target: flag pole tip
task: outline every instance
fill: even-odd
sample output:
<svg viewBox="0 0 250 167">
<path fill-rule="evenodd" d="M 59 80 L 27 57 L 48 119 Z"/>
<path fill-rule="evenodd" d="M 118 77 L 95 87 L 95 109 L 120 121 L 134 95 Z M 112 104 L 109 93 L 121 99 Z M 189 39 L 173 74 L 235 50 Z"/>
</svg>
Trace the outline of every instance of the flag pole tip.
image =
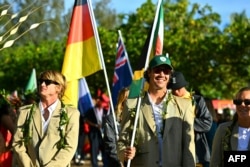
<svg viewBox="0 0 250 167">
<path fill-rule="evenodd" d="M 167 53 L 166 52 L 166 57 L 169 58 L 169 54 Z"/>
</svg>

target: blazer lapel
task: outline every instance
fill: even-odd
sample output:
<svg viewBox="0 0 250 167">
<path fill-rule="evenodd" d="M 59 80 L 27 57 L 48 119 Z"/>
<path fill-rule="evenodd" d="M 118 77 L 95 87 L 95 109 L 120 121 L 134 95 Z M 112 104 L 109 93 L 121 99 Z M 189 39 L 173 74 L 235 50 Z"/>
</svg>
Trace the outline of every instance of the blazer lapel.
<svg viewBox="0 0 250 167">
<path fill-rule="evenodd" d="M 152 107 L 150 103 L 147 95 L 145 93 L 145 97 L 143 98 L 142 105 L 141 104 L 140 113 L 141 111 L 148 125 L 154 134 L 156 131 L 156 126 L 154 118 L 153 111 Z"/>
<path fill-rule="evenodd" d="M 152 132 L 156 134 L 156 126 L 154 118 L 153 110 L 151 105 L 150 103 L 147 95 L 144 96 L 141 108 L 141 111 L 144 116 L 146 121 L 148 125 L 152 131 Z M 176 111 L 178 111 L 177 108 L 176 101 L 174 100 L 170 100 L 168 104 L 166 109 L 167 111 L 167 113 L 165 117 L 164 116 L 163 125 L 163 137 L 167 134 L 166 131 L 169 131 L 173 125 L 174 119 L 167 119 L 171 117 L 176 117 Z"/>
<path fill-rule="evenodd" d="M 232 151 L 233 150 L 237 150 L 238 144 L 238 136 L 239 138 L 238 129 L 238 123 L 236 123 L 232 131 L 231 144 Z"/>
<path fill-rule="evenodd" d="M 177 106 L 172 100 L 170 101 L 169 102 L 166 109 L 168 111 L 166 111 L 167 113 L 163 121 L 164 121 L 163 138 L 167 137 L 166 136 L 167 133 L 168 135 L 168 130 L 169 132 L 174 122 L 174 119 L 170 119 L 168 118 L 175 117 L 176 117 L 176 113 L 175 112 L 179 110 L 177 110 Z"/>
<path fill-rule="evenodd" d="M 33 121 L 35 126 L 35 130 L 36 130 L 38 135 L 39 135 L 40 138 L 42 138 L 43 133 L 42 126 L 42 122 L 41 113 L 39 109 L 39 107 L 35 106 L 35 111 L 33 117 L 34 120 Z"/>
</svg>

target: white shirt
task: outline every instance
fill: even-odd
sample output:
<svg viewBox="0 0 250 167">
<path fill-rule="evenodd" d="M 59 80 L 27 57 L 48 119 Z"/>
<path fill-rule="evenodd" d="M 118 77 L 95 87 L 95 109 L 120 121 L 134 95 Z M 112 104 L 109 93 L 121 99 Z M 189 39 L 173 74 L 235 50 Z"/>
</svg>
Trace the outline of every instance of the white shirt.
<svg viewBox="0 0 250 167">
<path fill-rule="evenodd" d="M 162 134 L 163 128 L 163 116 L 162 118 L 163 114 L 164 106 L 164 102 L 166 102 L 166 98 L 167 94 L 165 96 L 163 100 L 158 104 L 153 103 L 151 98 L 149 94 L 148 93 L 148 97 L 152 107 L 155 121 L 156 125 L 157 134 L 159 143 L 159 153 L 160 157 L 159 162 L 160 162 L 159 164 L 163 163 L 162 162 L 162 148 L 163 138 Z"/>
<path fill-rule="evenodd" d="M 102 124 L 103 111 L 102 107 L 101 109 L 97 108 L 94 108 L 95 113 L 98 124 Z"/>
<path fill-rule="evenodd" d="M 250 128 L 247 128 L 239 127 L 238 132 L 239 135 L 238 140 L 238 146 L 237 150 L 240 151 L 244 151 L 248 150 L 248 146 L 250 137 Z"/>
<path fill-rule="evenodd" d="M 44 109 L 40 100 L 39 104 L 39 110 L 41 111 L 42 123 L 43 134 L 45 134 L 46 131 L 51 118 L 52 113 L 54 112 L 59 101 L 58 98 L 53 104 L 48 107 L 49 115 L 48 120 L 47 118 L 46 122 L 43 116 L 44 112 Z"/>
</svg>

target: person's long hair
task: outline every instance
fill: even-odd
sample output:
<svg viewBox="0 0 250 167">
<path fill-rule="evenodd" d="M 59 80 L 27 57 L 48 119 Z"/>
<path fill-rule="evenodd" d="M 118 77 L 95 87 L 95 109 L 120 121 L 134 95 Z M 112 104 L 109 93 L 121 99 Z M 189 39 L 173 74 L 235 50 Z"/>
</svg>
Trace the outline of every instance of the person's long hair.
<svg viewBox="0 0 250 167">
<path fill-rule="evenodd" d="M 119 92 L 117 100 L 116 111 L 116 115 L 118 123 L 119 122 L 121 121 L 121 117 L 124 104 L 127 99 L 129 92 L 129 88 L 125 87 L 123 88 L 119 91 Z"/>
</svg>

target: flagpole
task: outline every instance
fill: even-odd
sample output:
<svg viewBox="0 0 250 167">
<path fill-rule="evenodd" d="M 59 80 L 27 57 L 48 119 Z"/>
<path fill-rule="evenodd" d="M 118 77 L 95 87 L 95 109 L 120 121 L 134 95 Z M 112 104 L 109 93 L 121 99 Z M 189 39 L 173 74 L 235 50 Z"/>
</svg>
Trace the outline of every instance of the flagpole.
<svg viewBox="0 0 250 167">
<path fill-rule="evenodd" d="M 118 30 L 118 33 L 121 40 L 122 44 L 124 48 L 124 52 L 128 62 L 129 65 L 130 63 L 126 49 L 125 45 L 124 44 L 122 35 L 120 30 Z M 132 77 L 133 76 L 133 72 L 132 71 L 131 66 L 129 66 L 129 70 Z"/>
<path fill-rule="evenodd" d="M 147 51 L 147 55 L 145 64 L 144 69 L 145 69 L 145 71 L 148 66 L 150 54 L 150 52 L 152 48 L 153 40 L 154 36 L 153 34 L 155 31 L 158 19 L 157 21 L 157 19 L 159 16 L 159 12 L 162 2 L 162 0 L 159 0 L 158 3 L 156 11 L 156 15 L 155 16 L 153 25 L 150 38 L 149 45 L 149 49 Z"/>
<path fill-rule="evenodd" d="M 99 35 L 97 29 L 96 23 L 95 21 L 95 17 L 93 11 L 91 0 L 87 0 L 88 5 L 90 10 L 89 9 L 92 24 L 93 26 L 94 35 L 96 40 L 95 39 L 97 46 L 97 50 L 100 56 L 100 59 L 98 59 L 100 64 L 101 64 L 103 69 L 105 66 L 103 62 L 103 55 L 100 42 Z"/>
<path fill-rule="evenodd" d="M 161 6 L 162 0 L 159 0 L 158 3 L 156 11 L 156 15 L 155 16 L 153 25 L 152 29 L 149 43 L 149 47 L 147 51 L 147 55 L 145 64 L 144 69 L 145 71 L 148 66 L 150 54 L 151 48 L 152 50 L 153 38 L 155 36 L 151 35 L 154 33 L 156 27 L 157 21 L 158 16 L 159 18 L 159 11 Z M 138 122 L 139 115 L 141 103 L 141 96 L 139 95 L 138 97 L 136 113 L 135 117 L 134 126 L 132 134 L 131 142 L 130 147 L 133 147 L 135 138 L 136 130 Z M 130 167 L 131 161 L 131 160 L 130 158 L 127 162 L 127 167 Z M 141 90 L 143 89 L 144 81 L 141 84 Z"/>
<path fill-rule="evenodd" d="M 117 123 L 115 117 L 116 119 L 114 112 L 114 107 L 113 105 L 111 92 L 110 90 L 108 78 L 105 65 L 103 57 L 103 55 L 100 42 L 98 33 L 94 15 L 91 3 L 91 0 L 87 0 L 88 5 L 90 9 L 90 15 L 94 31 L 94 35 L 97 40 L 96 39 L 98 51 L 100 56 L 100 62 L 102 66 L 104 73 L 106 83 L 107 87 L 108 94 L 110 99 L 111 99 L 110 102 L 111 111 L 114 119 L 114 123 L 116 136 L 118 139 L 118 132 Z"/>
</svg>

